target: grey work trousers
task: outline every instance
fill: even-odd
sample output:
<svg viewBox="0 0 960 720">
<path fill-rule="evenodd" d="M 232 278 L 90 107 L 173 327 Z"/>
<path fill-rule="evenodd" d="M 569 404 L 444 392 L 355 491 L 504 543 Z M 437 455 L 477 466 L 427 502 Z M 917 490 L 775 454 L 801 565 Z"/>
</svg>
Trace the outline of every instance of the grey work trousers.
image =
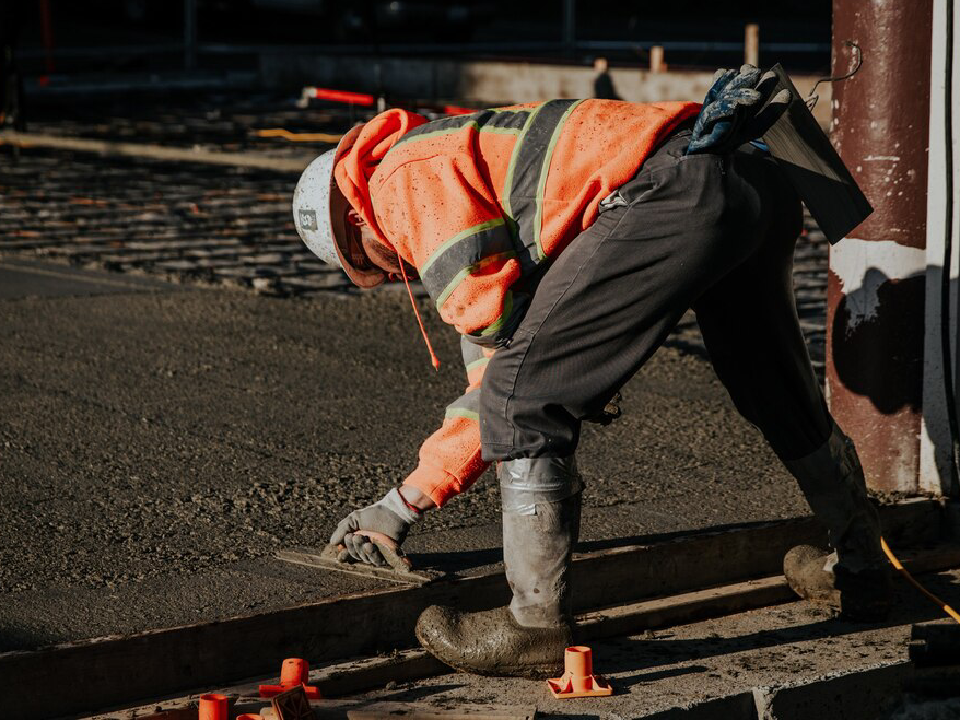
<svg viewBox="0 0 960 720">
<path fill-rule="evenodd" d="M 620 189 L 616 205 L 601 212 L 595 223 L 573 240 L 542 276 L 527 312 L 509 344 L 498 350 L 486 369 L 479 400 L 484 461 L 568 456 L 576 450 L 582 421 L 599 413 L 608 401 L 651 357 L 688 308 L 694 308 L 709 357 L 740 413 L 759 428 L 781 460 L 804 457 L 824 444 L 834 427 L 809 359 L 797 317 L 792 280 L 793 251 L 802 223 L 801 205 L 794 190 L 771 157 L 742 149 L 728 155 L 682 155 L 690 136 L 686 129 L 673 135 L 644 163 L 637 175 Z"/>
</svg>

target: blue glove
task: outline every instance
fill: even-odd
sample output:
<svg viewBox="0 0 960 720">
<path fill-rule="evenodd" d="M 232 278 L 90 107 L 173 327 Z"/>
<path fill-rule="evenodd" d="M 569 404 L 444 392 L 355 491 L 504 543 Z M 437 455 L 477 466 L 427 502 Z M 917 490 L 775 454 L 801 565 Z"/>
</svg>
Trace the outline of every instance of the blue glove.
<svg viewBox="0 0 960 720">
<path fill-rule="evenodd" d="M 739 71 L 719 69 L 714 77 L 714 83 L 705 97 L 702 109 L 696 120 L 686 154 L 712 153 L 723 154 L 763 135 L 785 111 L 791 99 L 791 93 L 785 89 L 770 97 L 777 84 L 777 76 L 772 72 L 763 73 L 752 65 L 743 65 Z"/>
</svg>

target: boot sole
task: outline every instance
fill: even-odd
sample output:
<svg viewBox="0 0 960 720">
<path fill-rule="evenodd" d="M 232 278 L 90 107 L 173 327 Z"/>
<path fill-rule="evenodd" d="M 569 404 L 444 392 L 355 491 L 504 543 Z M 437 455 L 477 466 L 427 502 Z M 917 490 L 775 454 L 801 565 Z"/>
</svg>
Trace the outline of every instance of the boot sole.
<svg viewBox="0 0 960 720">
<path fill-rule="evenodd" d="M 480 669 L 458 664 L 442 658 L 425 638 L 421 636 L 419 630 L 414 631 L 423 648 L 439 661 L 459 672 L 489 677 L 520 677 L 533 680 L 541 680 L 562 675 L 563 671 L 562 664 L 548 669 L 537 665 L 520 668 L 515 666 L 515 672 L 505 672 L 506 668 L 498 669 Z"/>
</svg>

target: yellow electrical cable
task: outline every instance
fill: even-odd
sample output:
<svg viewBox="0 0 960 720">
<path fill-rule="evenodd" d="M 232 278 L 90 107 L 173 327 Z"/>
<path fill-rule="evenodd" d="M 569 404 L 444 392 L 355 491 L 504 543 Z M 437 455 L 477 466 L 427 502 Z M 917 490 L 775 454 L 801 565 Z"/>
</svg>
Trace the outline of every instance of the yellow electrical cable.
<svg viewBox="0 0 960 720">
<path fill-rule="evenodd" d="M 881 537 L 881 545 L 884 552 L 891 563 L 898 571 L 902 573 L 909 582 L 928 598 L 934 602 L 949 616 L 958 623 L 960 623 L 960 614 L 954 609 L 924 587 L 917 581 L 912 576 L 905 568 L 892 552 L 885 540 Z"/>
<path fill-rule="evenodd" d="M 293 133 L 283 128 L 270 128 L 257 131 L 257 136 L 262 137 L 280 137 L 292 142 L 313 142 L 338 143 L 343 136 L 339 134 L 315 133 Z"/>
</svg>

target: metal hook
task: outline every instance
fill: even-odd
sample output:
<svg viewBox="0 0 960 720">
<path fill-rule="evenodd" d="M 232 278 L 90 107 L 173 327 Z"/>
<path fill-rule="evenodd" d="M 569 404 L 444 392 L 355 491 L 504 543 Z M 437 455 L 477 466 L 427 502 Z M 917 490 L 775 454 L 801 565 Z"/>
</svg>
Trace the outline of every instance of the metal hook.
<svg viewBox="0 0 960 720">
<path fill-rule="evenodd" d="M 815 92 L 818 85 L 824 82 L 833 82 L 845 80 L 854 76 L 860 69 L 863 63 L 863 51 L 857 43 L 851 40 L 845 40 L 843 44 L 856 50 L 856 63 L 854 68 L 844 75 L 829 77 L 829 76 L 818 79 L 810 91 L 806 100 L 807 107 L 812 111 L 820 97 Z"/>
</svg>

